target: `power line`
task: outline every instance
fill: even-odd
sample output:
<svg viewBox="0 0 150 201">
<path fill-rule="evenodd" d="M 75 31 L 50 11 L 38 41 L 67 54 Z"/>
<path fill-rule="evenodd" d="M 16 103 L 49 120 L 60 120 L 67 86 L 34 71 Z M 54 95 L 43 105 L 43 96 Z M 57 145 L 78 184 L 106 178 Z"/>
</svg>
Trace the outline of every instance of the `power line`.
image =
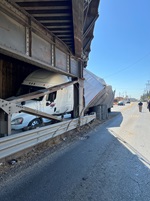
<svg viewBox="0 0 150 201">
<path fill-rule="evenodd" d="M 142 60 L 146 57 L 150 55 L 150 53 L 147 54 L 136 61 L 128 66 L 118 71 L 114 72 L 114 73 L 109 75 L 105 77 L 105 79 L 109 77 L 117 74 L 131 67 L 136 64 Z"/>
</svg>

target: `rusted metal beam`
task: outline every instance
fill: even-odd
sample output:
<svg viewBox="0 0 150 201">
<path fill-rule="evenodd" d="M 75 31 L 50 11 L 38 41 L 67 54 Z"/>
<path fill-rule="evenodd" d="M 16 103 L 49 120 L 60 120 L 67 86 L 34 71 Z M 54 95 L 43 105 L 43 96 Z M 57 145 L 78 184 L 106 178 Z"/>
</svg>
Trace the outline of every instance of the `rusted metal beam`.
<svg viewBox="0 0 150 201">
<path fill-rule="evenodd" d="M 40 112 L 42 111 L 32 109 L 27 107 L 23 107 L 21 111 L 22 112 L 28 113 L 29 114 L 38 116 L 50 119 L 60 121 L 62 121 L 62 119 L 56 117 L 56 116 L 48 114 L 49 113 Z"/>
<path fill-rule="evenodd" d="M 93 21 L 92 19 L 91 23 L 89 23 L 89 24 L 83 35 L 83 40 L 85 38 L 87 34 L 92 30 L 90 29 L 94 29 L 94 26 L 96 21 L 99 16 L 98 14 L 94 19 L 93 17 Z"/>
<path fill-rule="evenodd" d="M 1 99 L 0 100 L 0 108 L 8 114 L 9 116 L 16 112 L 23 112 L 28 113 L 30 114 L 39 116 L 47 118 L 56 120 L 61 121 L 61 119 L 57 119 L 59 118 L 52 116 L 54 115 L 50 115 L 47 113 L 41 112 L 41 111 L 30 108 L 20 105 L 18 105 L 14 103 Z M 11 123 L 10 121 L 9 123 Z"/>
<path fill-rule="evenodd" d="M 79 57 L 81 57 L 82 53 L 82 48 L 83 40 L 82 42 L 83 28 L 83 19 L 84 11 L 83 13 L 84 7 L 84 1 L 78 0 L 72 0 L 72 9 L 73 23 L 74 39 L 74 43 L 75 55 Z"/>
</svg>

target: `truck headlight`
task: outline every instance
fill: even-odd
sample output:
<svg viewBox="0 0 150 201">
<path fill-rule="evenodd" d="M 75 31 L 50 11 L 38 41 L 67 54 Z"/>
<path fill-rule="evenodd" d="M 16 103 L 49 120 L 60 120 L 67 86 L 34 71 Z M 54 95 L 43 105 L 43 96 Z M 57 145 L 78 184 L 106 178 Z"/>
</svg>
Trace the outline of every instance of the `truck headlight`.
<svg viewBox="0 0 150 201">
<path fill-rule="evenodd" d="M 20 118 L 15 119 L 11 121 L 11 125 L 15 125 L 22 124 L 23 120 L 24 119 L 20 117 Z"/>
</svg>

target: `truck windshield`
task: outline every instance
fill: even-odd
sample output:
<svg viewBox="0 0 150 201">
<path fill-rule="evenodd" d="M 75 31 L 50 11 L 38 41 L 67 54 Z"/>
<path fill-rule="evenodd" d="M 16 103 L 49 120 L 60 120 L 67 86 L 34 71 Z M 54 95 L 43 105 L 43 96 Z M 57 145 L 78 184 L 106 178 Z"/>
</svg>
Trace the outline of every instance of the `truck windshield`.
<svg viewBox="0 0 150 201">
<path fill-rule="evenodd" d="M 17 96 L 19 96 L 34 92 L 38 91 L 39 90 L 46 89 L 42 87 L 31 86 L 25 85 L 21 85 L 21 86 L 18 91 L 16 95 Z M 33 100 L 40 101 L 43 99 L 43 96 L 35 98 L 31 99 Z"/>
</svg>

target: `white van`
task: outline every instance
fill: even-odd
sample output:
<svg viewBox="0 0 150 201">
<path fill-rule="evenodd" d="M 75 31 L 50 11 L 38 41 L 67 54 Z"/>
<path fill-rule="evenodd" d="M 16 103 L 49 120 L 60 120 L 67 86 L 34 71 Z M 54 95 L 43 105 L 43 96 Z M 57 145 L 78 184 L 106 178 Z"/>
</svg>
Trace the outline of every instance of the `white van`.
<svg viewBox="0 0 150 201">
<path fill-rule="evenodd" d="M 71 85 L 67 87 L 43 96 L 38 98 L 35 98 L 31 100 L 25 101 L 24 106 L 27 107 L 34 109 L 53 115 L 60 115 L 71 112 L 73 109 L 73 85 Z M 59 74 L 42 69 L 35 71 L 28 76 L 23 82 L 17 94 L 17 96 L 18 96 L 30 93 L 38 90 L 47 88 L 61 84 L 70 81 L 68 77 L 64 75 Z M 21 112 L 22 113 L 15 113 L 12 115 L 11 122 L 11 127 L 16 130 L 19 129 L 24 129 L 31 126 L 35 126 L 42 123 L 42 122 L 46 122 L 50 120 L 47 119 Z"/>
</svg>

